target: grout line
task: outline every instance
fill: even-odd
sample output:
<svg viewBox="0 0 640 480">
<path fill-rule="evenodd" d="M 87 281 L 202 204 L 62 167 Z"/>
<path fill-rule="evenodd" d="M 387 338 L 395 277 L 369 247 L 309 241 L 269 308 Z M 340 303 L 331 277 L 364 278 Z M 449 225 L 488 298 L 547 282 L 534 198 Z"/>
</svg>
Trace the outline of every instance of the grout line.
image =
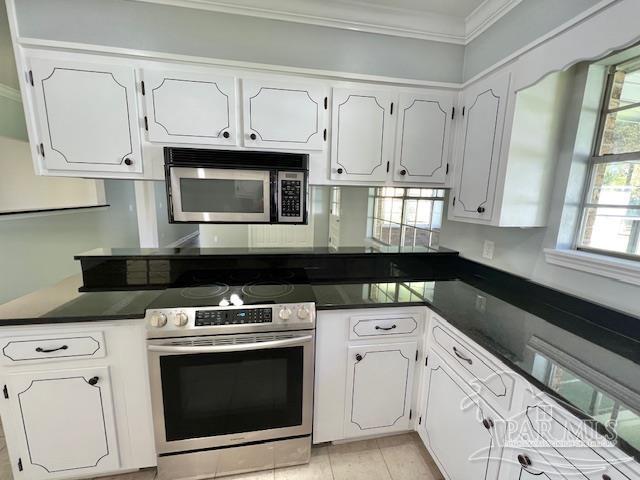
<svg viewBox="0 0 640 480">
<path fill-rule="evenodd" d="M 335 475 L 333 469 L 331 458 L 330 447 L 332 445 L 328 445 L 330 446 L 327 446 L 327 456 L 328 456 L 331 473 L 332 479 L 335 480 Z"/>
<path fill-rule="evenodd" d="M 390 479 L 394 480 L 394 478 L 388 465 L 385 457 L 383 452 L 378 443 L 379 439 L 376 438 L 375 440 L 376 442 L 376 446 L 382 458 L 388 473 Z"/>
</svg>

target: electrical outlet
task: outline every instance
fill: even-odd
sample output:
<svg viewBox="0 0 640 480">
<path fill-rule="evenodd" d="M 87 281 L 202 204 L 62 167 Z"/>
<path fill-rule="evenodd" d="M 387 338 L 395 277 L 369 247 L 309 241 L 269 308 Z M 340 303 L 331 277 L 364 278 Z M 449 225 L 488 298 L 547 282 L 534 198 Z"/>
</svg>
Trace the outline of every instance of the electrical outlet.
<svg viewBox="0 0 640 480">
<path fill-rule="evenodd" d="M 482 257 L 488 259 L 493 259 L 494 255 L 495 248 L 495 244 L 493 241 L 485 240 L 483 246 Z"/>
<path fill-rule="evenodd" d="M 485 297 L 481 295 L 476 295 L 475 307 L 479 312 L 484 313 L 485 313 L 486 309 L 486 297 Z"/>
</svg>

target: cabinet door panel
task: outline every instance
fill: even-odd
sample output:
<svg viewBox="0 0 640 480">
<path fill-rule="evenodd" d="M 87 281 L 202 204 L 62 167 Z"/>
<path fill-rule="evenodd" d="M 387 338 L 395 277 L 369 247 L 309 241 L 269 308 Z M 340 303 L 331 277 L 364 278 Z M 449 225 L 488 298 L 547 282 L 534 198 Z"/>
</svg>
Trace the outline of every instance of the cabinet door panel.
<svg viewBox="0 0 640 480">
<path fill-rule="evenodd" d="M 30 480 L 61 478 L 65 477 L 89 475 L 116 470 L 119 462 L 108 367 L 97 367 L 10 375 L 8 385 L 12 415 L 15 420 L 13 432 L 20 438 L 8 438 L 17 444 L 24 472 Z"/>
<path fill-rule="evenodd" d="M 244 138 L 245 145 L 250 147 L 319 150 L 324 149 L 324 128 L 325 98 L 328 94 L 326 87 L 311 85 L 300 85 L 278 82 L 243 80 Z"/>
<path fill-rule="evenodd" d="M 445 184 L 450 146 L 450 129 L 453 98 L 453 94 L 424 94 L 416 95 L 404 94 L 400 96 L 398 114 L 398 140 L 396 146 L 394 171 L 393 176 L 395 181 L 422 182 L 440 185 Z"/>
<path fill-rule="evenodd" d="M 465 480 L 472 479 L 485 480 L 497 478 L 501 453 L 502 438 L 504 433 L 504 424 L 496 413 L 486 405 L 473 393 L 462 386 L 462 382 L 450 368 L 446 366 L 436 353 L 430 350 L 426 371 L 427 381 L 424 409 L 421 413 L 424 426 L 424 437 L 435 458 L 450 480 Z M 451 432 L 464 432 L 464 435 L 457 435 Z"/>
<path fill-rule="evenodd" d="M 42 145 L 45 166 L 52 170 L 140 173 L 143 169 L 140 140 L 140 122 L 136 100 L 136 86 L 134 69 L 126 66 L 106 65 L 39 59 L 30 60 L 34 86 L 34 103 L 39 125 L 39 141 Z"/>
<path fill-rule="evenodd" d="M 498 168 L 500 160 L 500 154 L 511 76 L 509 72 L 504 72 L 474 84 L 463 94 L 464 118 L 459 141 L 456 164 L 455 204 L 453 208 L 453 216 L 485 220 L 490 220 L 493 212 Z"/>
<path fill-rule="evenodd" d="M 415 357 L 418 342 L 406 342 L 406 343 L 359 346 L 348 347 L 347 390 L 345 428 L 345 436 L 349 437 L 407 430 L 409 426 L 409 417 L 414 373 Z"/>
<path fill-rule="evenodd" d="M 391 115 L 391 104 L 396 100 L 393 95 L 381 92 L 346 89 L 333 89 L 332 128 L 331 179 L 342 180 L 381 181 L 387 180 L 388 168 L 394 143 L 395 127 L 395 115 Z"/>
<path fill-rule="evenodd" d="M 236 127 L 236 85 L 234 77 L 228 77 L 194 73 L 145 70 L 143 73 L 145 85 L 145 104 L 146 108 L 149 140 L 153 142 L 165 142 L 222 145 L 236 145 L 238 138 Z"/>
</svg>

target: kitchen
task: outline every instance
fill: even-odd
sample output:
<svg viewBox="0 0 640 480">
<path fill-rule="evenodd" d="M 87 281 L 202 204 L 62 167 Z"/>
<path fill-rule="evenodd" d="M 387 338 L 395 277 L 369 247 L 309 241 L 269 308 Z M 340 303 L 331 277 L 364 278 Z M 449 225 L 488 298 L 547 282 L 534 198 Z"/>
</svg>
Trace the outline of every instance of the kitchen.
<svg viewBox="0 0 640 480">
<path fill-rule="evenodd" d="M 585 0 L 329 1 L 53 0 L 6 0 L 0 21 L 0 155 L 5 172 L 0 181 L 0 286 L 0 416 L 4 430 L 0 446 L 0 477 L 10 479 L 203 479 L 207 478 L 432 479 L 640 479 L 639 290 L 640 221 L 635 217 L 640 180 L 637 108 L 640 104 L 639 4 L 634 0 Z"/>
</svg>

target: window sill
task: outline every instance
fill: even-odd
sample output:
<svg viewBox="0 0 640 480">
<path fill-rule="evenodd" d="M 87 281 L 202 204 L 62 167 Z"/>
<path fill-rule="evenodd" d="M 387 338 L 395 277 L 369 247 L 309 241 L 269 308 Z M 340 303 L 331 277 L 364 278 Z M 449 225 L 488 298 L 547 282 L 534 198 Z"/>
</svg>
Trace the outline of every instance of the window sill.
<svg viewBox="0 0 640 480">
<path fill-rule="evenodd" d="M 640 262 L 575 250 L 555 249 L 544 249 L 545 259 L 547 263 L 617 280 L 618 281 L 635 285 L 640 285 Z"/>
</svg>

